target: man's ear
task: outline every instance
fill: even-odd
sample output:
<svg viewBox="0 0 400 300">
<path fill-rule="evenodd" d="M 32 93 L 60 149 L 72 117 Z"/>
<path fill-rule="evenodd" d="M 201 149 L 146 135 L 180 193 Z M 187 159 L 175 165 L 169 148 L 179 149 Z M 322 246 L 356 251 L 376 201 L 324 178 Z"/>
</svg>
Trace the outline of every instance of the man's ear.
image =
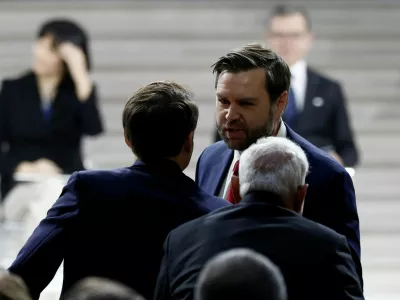
<svg viewBox="0 0 400 300">
<path fill-rule="evenodd" d="M 193 151 L 194 145 L 194 131 L 191 131 L 188 136 L 184 143 L 184 148 L 185 152 L 190 153 L 194 152 Z"/>
<path fill-rule="evenodd" d="M 125 129 L 124 131 L 124 139 L 127 146 L 132 150 L 132 144 L 130 140 L 128 138 Z"/>
<path fill-rule="evenodd" d="M 280 116 L 282 116 L 285 111 L 286 108 L 288 103 L 288 91 L 284 91 L 278 98 L 276 101 L 276 114 Z"/>
<path fill-rule="evenodd" d="M 298 213 L 302 214 L 303 212 L 305 198 L 307 193 L 308 185 L 309 184 L 305 184 L 301 186 L 300 186 L 298 190 L 296 201 L 295 209 Z"/>
</svg>

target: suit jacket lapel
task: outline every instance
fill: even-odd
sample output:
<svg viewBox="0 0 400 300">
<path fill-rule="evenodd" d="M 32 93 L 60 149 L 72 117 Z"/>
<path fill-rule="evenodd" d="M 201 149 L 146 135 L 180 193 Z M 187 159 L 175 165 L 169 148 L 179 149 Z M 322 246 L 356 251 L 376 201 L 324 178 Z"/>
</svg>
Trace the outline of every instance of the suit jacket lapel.
<svg viewBox="0 0 400 300">
<path fill-rule="evenodd" d="M 307 79 L 306 96 L 305 103 L 307 106 L 307 103 L 310 104 L 312 103 L 312 99 L 314 98 L 316 90 L 317 85 L 318 87 L 319 77 L 314 74 L 310 69 L 307 69 Z"/>
<path fill-rule="evenodd" d="M 234 152 L 230 149 L 227 146 L 226 148 L 221 154 L 218 158 L 218 161 L 213 165 L 211 170 L 210 177 L 211 180 L 209 184 L 210 184 L 212 193 L 217 196 L 228 173 L 233 157 Z"/>
</svg>

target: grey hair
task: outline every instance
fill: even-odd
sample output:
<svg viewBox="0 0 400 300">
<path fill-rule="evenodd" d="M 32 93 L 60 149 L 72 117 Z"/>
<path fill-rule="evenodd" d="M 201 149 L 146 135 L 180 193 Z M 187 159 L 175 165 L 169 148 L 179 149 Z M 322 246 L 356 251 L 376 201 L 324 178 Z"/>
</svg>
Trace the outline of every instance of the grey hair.
<svg viewBox="0 0 400 300">
<path fill-rule="evenodd" d="M 279 137 L 269 137 L 260 139 L 243 152 L 240 158 L 239 172 L 240 192 L 242 197 L 246 194 L 252 191 L 265 191 L 272 192 L 284 198 L 287 198 L 293 195 L 299 187 L 305 184 L 305 179 L 309 168 L 309 164 L 305 153 L 297 144 L 285 138 Z"/>
</svg>

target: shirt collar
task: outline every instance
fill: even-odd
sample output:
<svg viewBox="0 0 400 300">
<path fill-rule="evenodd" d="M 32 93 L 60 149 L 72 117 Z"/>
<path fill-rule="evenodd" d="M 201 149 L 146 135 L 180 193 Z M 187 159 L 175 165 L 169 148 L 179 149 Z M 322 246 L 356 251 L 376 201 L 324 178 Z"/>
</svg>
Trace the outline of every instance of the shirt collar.
<svg viewBox="0 0 400 300">
<path fill-rule="evenodd" d="M 291 74 L 294 79 L 296 78 L 300 78 L 306 74 L 307 66 L 306 61 L 304 60 L 300 60 L 294 64 L 290 67 Z"/>
</svg>

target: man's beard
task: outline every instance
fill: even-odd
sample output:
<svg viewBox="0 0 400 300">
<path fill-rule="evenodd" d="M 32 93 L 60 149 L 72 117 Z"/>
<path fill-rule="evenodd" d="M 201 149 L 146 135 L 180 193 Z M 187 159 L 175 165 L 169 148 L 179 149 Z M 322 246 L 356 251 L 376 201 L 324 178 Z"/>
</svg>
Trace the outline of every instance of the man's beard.
<svg viewBox="0 0 400 300">
<path fill-rule="evenodd" d="M 257 142 L 257 140 L 263 137 L 268 137 L 272 135 L 274 131 L 274 113 L 271 107 L 266 123 L 254 129 L 250 130 L 244 127 L 240 122 L 236 121 L 232 122 L 228 124 L 226 123 L 218 126 L 218 132 L 221 138 L 226 144 L 230 149 L 234 150 L 243 151 L 253 144 Z M 225 134 L 224 129 L 227 125 L 237 127 L 244 131 L 246 138 L 241 142 L 235 145 L 229 141 Z"/>
</svg>

